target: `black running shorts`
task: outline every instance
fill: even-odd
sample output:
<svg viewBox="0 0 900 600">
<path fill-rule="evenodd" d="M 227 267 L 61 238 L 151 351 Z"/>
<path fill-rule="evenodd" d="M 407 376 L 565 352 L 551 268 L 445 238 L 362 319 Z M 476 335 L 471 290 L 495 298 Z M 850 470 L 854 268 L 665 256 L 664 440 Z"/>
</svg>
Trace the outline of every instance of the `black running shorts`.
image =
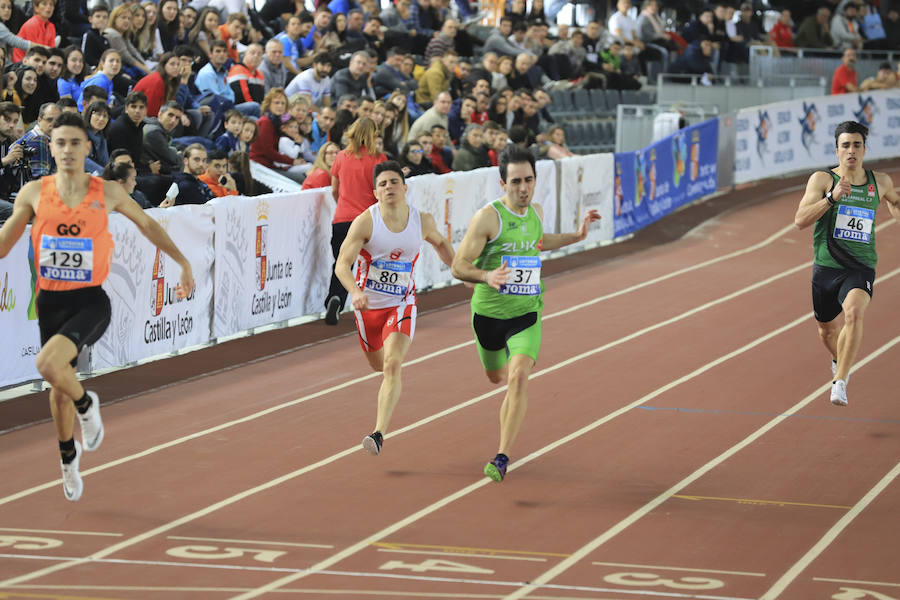
<svg viewBox="0 0 900 600">
<path fill-rule="evenodd" d="M 51 291 L 41 290 L 38 294 L 36 304 L 42 346 L 54 335 L 63 335 L 72 341 L 80 352 L 83 348 L 96 342 L 103 334 L 110 323 L 111 313 L 110 300 L 102 287 L 96 286 L 67 291 Z M 74 367 L 77 362 L 77 355 L 71 362 Z"/>
<path fill-rule="evenodd" d="M 861 289 L 865 291 L 872 297 L 875 278 L 875 271 L 870 269 L 860 270 L 841 269 L 814 265 L 812 280 L 812 293 L 814 313 L 816 320 L 824 323 L 832 321 L 842 312 L 842 304 L 851 289 Z"/>
</svg>

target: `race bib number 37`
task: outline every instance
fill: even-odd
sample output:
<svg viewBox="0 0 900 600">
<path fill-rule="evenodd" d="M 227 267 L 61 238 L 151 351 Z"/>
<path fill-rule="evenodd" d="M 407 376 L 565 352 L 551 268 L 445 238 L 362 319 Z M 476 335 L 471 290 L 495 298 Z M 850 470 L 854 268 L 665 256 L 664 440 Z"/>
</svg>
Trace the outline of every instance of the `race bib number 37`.
<svg viewBox="0 0 900 600">
<path fill-rule="evenodd" d="M 88 238 L 55 237 L 44 234 L 41 239 L 41 244 L 39 266 L 41 277 L 48 280 L 78 282 L 88 282 L 92 281 L 93 255 L 93 240 Z"/>
<path fill-rule="evenodd" d="M 840 205 L 838 209 L 833 236 L 836 239 L 848 240 L 869 243 L 875 214 L 873 209 L 849 206 L 845 205 Z"/>
<path fill-rule="evenodd" d="M 502 256 L 502 262 L 511 270 L 507 282 L 500 286 L 499 293 L 511 295 L 538 295 L 541 291 L 540 281 L 541 271 L 541 258 L 537 256 Z"/>
<path fill-rule="evenodd" d="M 365 285 L 366 289 L 377 293 L 401 297 L 407 294 L 411 279 L 412 263 L 386 260 L 376 260 L 370 265 Z"/>
</svg>

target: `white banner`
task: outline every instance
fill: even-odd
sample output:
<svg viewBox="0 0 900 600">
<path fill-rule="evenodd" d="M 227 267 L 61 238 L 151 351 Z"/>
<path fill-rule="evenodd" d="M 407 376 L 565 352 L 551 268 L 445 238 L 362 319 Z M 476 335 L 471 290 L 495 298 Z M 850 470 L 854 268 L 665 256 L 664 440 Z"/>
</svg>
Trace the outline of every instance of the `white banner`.
<svg viewBox="0 0 900 600">
<path fill-rule="evenodd" d="M 744 183 L 795 171 L 825 169 L 837 164 L 835 149 L 834 130 L 839 123 L 846 121 L 857 121 L 869 128 L 866 156 L 868 160 L 900 156 L 900 97 L 895 90 L 888 90 L 829 96 L 783 102 L 741 110 L 736 116 L 735 183 Z"/>
<path fill-rule="evenodd" d="M 110 274 L 103 286 L 111 300 L 112 316 L 108 329 L 92 349 L 92 367 L 98 369 L 119 366 L 144 358 L 207 342 L 211 336 L 212 297 L 213 292 L 212 267 L 215 256 L 213 241 L 213 208 L 208 205 L 185 205 L 164 209 L 150 209 L 145 212 L 163 227 L 190 262 L 196 285 L 191 297 L 178 299 L 175 291 L 181 276 L 181 267 L 146 238 L 129 219 L 117 214 L 110 215 L 109 229 L 114 238 L 115 246 Z"/>
<path fill-rule="evenodd" d="M 226 197 L 212 201 L 215 217 L 215 314 L 213 329 L 216 338 L 251 328 L 323 311 L 333 260 L 330 247 L 331 223 L 334 206 L 323 190 L 315 189 L 287 195 L 273 194 L 251 198 Z"/>
<path fill-rule="evenodd" d="M 249 165 L 252 178 L 266 186 L 275 193 L 285 194 L 299 192 L 303 189 L 300 184 L 277 171 L 264 166 L 254 161 L 250 161 Z"/>
<path fill-rule="evenodd" d="M 586 240 L 569 248 L 578 248 L 590 243 L 597 243 L 612 240 L 614 236 L 613 192 L 615 186 L 613 153 L 596 155 L 569 157 L 560 160 L 561 186 L 559 194 L 560 233 L 569 233 L 578 230 L 587 211 L 593 209 L 598 211 L 602 218 L 599 223 L 592 224 Z"/>
<path fill-rule="evenodd" d="M 28 258 L 31 247 L 29 227 L 6 257 L 0 260 L 0 330 L 4 340 L 0 347 L 0 387 L 34 379 L 41 379 L 35 367 L 35 359 L 40 350 L 40 337 L 34 304 L 32 269 L 33 261 Z"/>
</svg>

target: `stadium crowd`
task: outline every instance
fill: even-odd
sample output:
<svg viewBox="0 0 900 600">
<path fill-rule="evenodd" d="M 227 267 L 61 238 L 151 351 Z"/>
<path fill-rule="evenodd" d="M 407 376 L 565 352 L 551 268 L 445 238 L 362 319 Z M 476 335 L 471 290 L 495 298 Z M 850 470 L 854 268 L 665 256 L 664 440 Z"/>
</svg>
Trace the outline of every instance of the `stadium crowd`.
<svg viewBox="0 0 900 600">
<path fill-rule="evenodd" d="M 267 191 L 249 175 L 252 160 L 309 187 L 333 186 L 336 200 L 343 172 L 346 186 L 367 185 L 353 174 L 353 161 L 397 159 L 409 176 L 496 165 L 499 151 L 513 143 L 530 149 L 539 159 L 569 156 L 564 130 L 550 113 L 552 92 L 577 88 L 639 89 L 653 63 L 666 72 L 704 75 L 711 83 L 723 63 L 747 63 L 753 45 L 768 45 L 775 54 L 802 48 L 845 50 L 840 80 L 846 92 L 855 90 L 855 51 L 900 49 L 900 3 L 893 1 L 822 0 L 786 2 L 776 23 L 766 32 L 758 5 L 720 2 L 692 7 L 693 2 L 617 1 L 604 22 L 591 21 L 582 28 L 555 23 L 562 2 L 511 0 L 496 27 L 484 27 L 466 0 L 397 0 L 383 8 L 377 0 L 297 0 L 269 0 L 257 11 L 244 0 L 143 1 L 32 0 L 23 6 L 0 0 L 0 59 L 5 69 L 0 91 L 0 222 L 8 213 L 17 192 L 25 182 L 55 172 L 47 132 L 55 117 L 66 110 L 82 114 L 93 146 L 85 170 L 120 182 L 143 207 L 206 202 L 213 197 Z M 866 90 L 897 86 L 898 73 L 886 62 L 877 76 L 858 85 Z"/>
</svg>

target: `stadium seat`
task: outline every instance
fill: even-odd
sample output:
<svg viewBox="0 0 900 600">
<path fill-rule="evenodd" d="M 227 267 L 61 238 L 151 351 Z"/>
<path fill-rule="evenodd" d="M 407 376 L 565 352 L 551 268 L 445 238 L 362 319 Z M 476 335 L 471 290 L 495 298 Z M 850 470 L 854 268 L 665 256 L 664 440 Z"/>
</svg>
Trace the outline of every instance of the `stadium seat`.
<svg viewBox="0 0 900 600">
<path fill-rule="evenodd" d="M 614 89 L 605 89 L 606 102 L 609 112 L 616 113 L 616 107 L 621 103 L 621 99 L 619 91 Z"/>
<path fill-rule="evenodd" d="M 604 90 L 601 88 L 596 88 L 589 90 L 593 108 L 600 113 L 604 113 L 608 111 Z"/>
<path fill-rule="evenodd" d="M 623 104 L 630 104 L 628 105 L 640 104 L 638 92 L 637 90 L 621 90 L 621 99 Z"/>
<path fill-rule="evenodd" d="M 577 89 L 572 92 L 572 98 L 575 111 L 579 113 L 589 113 L 594 112 L 594 108 L 592 105 L 591 97 L 586 89 Z"/>
</svg>

